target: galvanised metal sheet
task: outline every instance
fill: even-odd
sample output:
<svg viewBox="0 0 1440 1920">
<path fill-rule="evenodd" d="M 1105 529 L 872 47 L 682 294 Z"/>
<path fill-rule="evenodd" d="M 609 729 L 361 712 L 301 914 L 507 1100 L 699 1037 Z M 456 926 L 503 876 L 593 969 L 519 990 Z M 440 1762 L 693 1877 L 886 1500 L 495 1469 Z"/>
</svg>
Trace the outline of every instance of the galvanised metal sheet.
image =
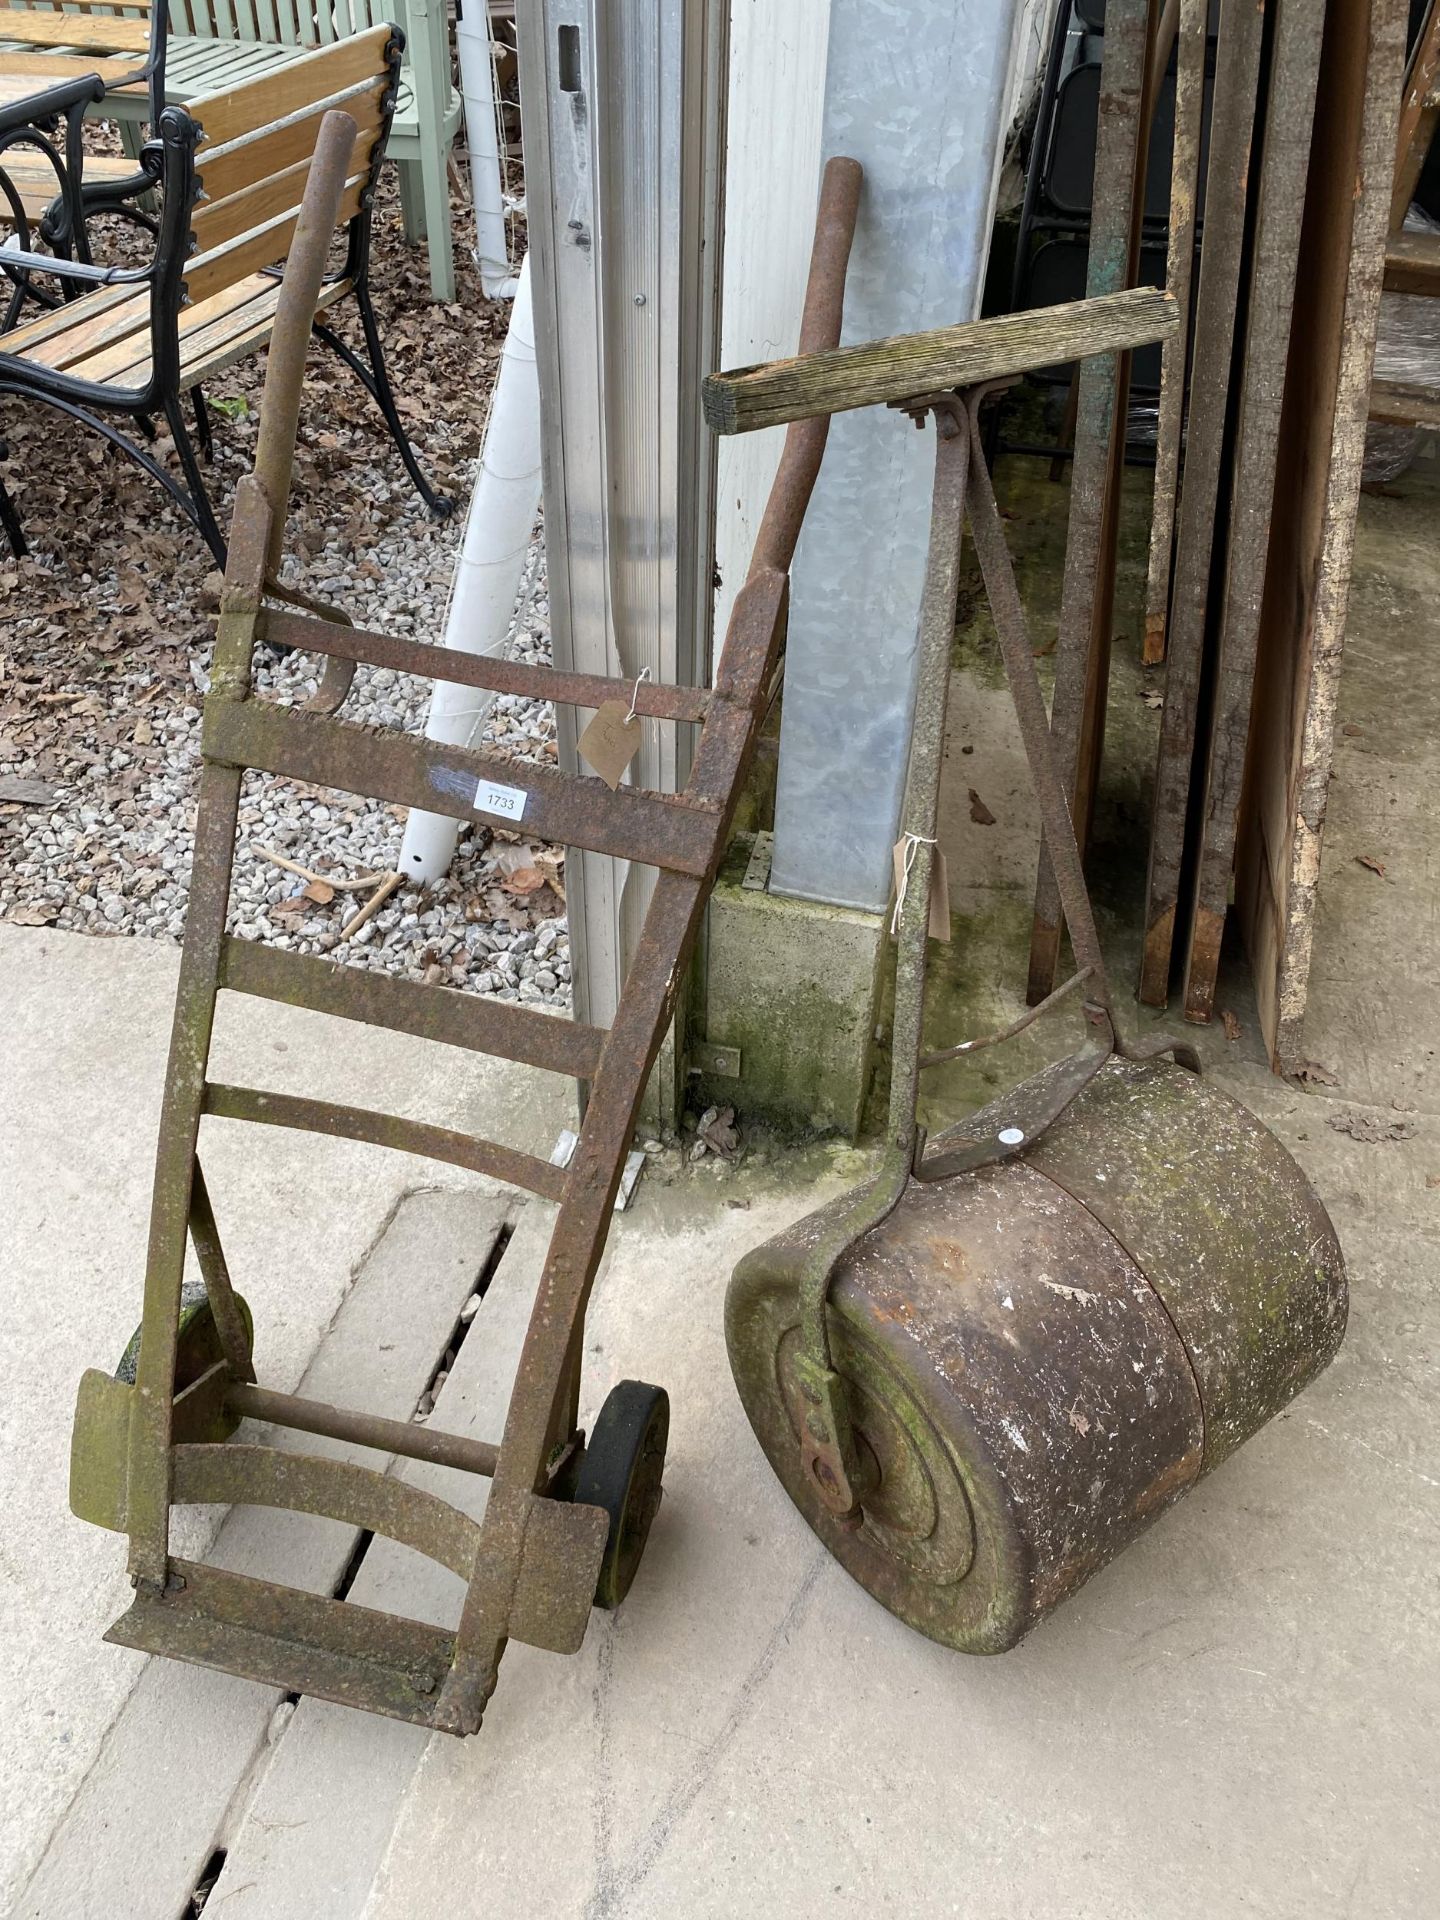
<svg viewBox="0 0 1440 1920">
<path fill-rule="evenodd" d="M 915 685 L 931 479 L 929 446 L 904 419 L 877 410 L 837 418 L 795 559 L 771 891 L 879 911 L 888 897 Z M 978 313 L 1019 22 L 1029 10 L 1014 0 L 831 0 L 822 153 L 854 155 L 865 168 L 865 188 L 847 285 L 845 343 L 969 320 Z"/>
</svg>

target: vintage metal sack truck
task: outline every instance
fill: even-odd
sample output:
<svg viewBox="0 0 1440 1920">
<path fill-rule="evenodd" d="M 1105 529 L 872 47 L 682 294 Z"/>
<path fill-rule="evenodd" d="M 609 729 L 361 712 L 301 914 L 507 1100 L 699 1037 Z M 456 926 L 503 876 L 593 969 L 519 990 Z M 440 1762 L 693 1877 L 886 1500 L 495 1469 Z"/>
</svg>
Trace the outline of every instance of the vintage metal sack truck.
<svg viewBox="0 0 1440 1920">
<path fill-rule="evenodd" d="M 91 1369 L 80 1384 L 72 1447 L 70 1503 L 80 1517 L 127 1534 L 134 1601 L 107 1638 L 461 1735 L 477 1731 L 508 1638 L 565 1653 L 579 1649 L 593 1604 L 616 1606 L 633 1578 L 659 1498 L 669 1410 L 663 1390 L 629 1380 L 610 1393 L 588 1438 L 577 1426 L 584 1318 L 643 1091 L 672 1012 L 757 734 L 779 680 L 790 558 L 823 451 L 825 423 L 795 429 L 787 445 L 710 690 L 611 680 L 462 655 L 354 628 L 332 609 L 302 608 L 277 582 L 307 340 L 356 129 L 346 114 L 328 114 L 319 133 L 272 342 L 255 470 L 238 491 L 202 737 L 202 767 L 190 896 L 161 1119 L 141 1326 L 115 1375 Z M 196 1150 L 203 1115 L 324 1132 L 448 1161 L 558 1202 L 558 1211 L 499 1446 L 270 1391 L 255 1382 L 250 1311 L 232 1285 Z M 500 824 L 520 818 L 539 837 L 656 866 L 658 879 L 614 1022 L 608 1032 L 474 995 L 428 987 L 237 939 L 225 931 L 242 781 L 248 768 Z M 485 1052 L 570 1076 L 589 1089 L 578 1142 L 567 1169 L 489 1141 L 375 1111 L 214 1082 L 207 1071 L 216 1000 L 220 990 L 264 997 Z M 358 663 L 592 708 L 617 698 L 640 717 L 699 729 L 684 793 L 661 796 L 337 720 Z M 326 1515 L 395 1539 L 444 1563 L 468 1583 L 456 1632 L 180 1559 L 170 1552 L 170 1510 L 182 1503 L 255 1503 Z M 427 1492 L 357 1464 L 229 1439 L 246 1417 L 490 1477 L 483 1522 Z M 802 337 L 806 351 L 835 343 L 860 183 L 858 164 L 835 160 L 824 176 Z M 308 712 L 257 698 L 250 669 L 258 642 L 326 655 L 325 676 Z M 204 1286 L 184 1281 L 188 1235 Z"/>
</svg>

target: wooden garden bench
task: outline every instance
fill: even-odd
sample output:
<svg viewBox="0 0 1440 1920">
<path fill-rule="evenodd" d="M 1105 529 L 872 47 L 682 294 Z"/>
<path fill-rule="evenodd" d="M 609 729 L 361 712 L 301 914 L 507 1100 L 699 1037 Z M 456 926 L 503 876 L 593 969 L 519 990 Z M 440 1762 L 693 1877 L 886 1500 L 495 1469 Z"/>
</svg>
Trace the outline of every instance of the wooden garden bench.
<svg viewBox="0 0 1440 1920">
<path fill-rule="evenodd" d="M 453 81 L 446 0 L 169 0 L 169 33 L 163 73 L 164 99 L 171 104 L 187 105 L 252 80 L 268 80 L 314 50 L 378 26 L 395 24 L 404 36 L 405 56 L 388 146 L 389 156 L 397 163 L 407 238 L 427 241 L 432 292 L 437 301 L 454 301 L 456 289 L 448 178 L 448 156 L 463 115 L 463 104 Z M 143 82 L 109 90 L 100 111 L 119 120 L 132 141 L 153 118 L 150 90 Z M 85 14 L 70 17 L 95 24 L 91 32 L 104 37 L 99 15 L 130 13 L 136 0 L 84 0 Z M 7 11 L 28 7 L 49 13 L 67 0 L 8 0 Z M 122 23 L 144 32 L 143 20 Z M 152 0 L 138 0 L 147 13 Z"/>
<path fill-rule="evenodd" d="M 11 154 L 3 164 L 4 175 L 14 188 L 19 205 L 31 226 L 38 226 L 57 197 L 56 172 L 43 156 Z M 86 182 L 103 182 L 111 186 L 135 176 L 136 163 L 127 157 L 86 155 L 84 171 Z M 0 222 L 5 222 L 12 210 L 8 196 L 0 196 Z"/>
<path fill-rule="evenodd" d="M 384 24 L 300 58 L 281 70 L 184 108 L 165 108 L 156 139 L 142 152 L 143 180 L 160 188 L 159 232 L 152 261 L 143 268 L 104 266 L 10 251 L 6 260 L 93 289 L 0 335 L 0 395 L 41 403 L 89 425 L 133 459 L 177 499 L 223 565 L 224 545 L 202 478 L 200 455 L 210 444 L 202 384 L 267 345 L 279 300 L 282 264 L 294 231 L 323 113 L 336 107 L 353 116 L 359 130 L 336 233 L 345 233 L 344 264 L 322 287 L 314 330 L 349 365 L 378 404 L 412 480 L 433 513 L 450 511 L 421 471 L 395 408 L 368 286 L 372 202 L 400 71 L 402 36 Z M 104 416 L 120 414 L 145 428 L 162 415 L 174 439 L 186 486 Z M 368 359 L 362 359 L 319 315 L 347 296 L 356 301 Z M 199 449 L 188 429 L 181 401 L 193 395 Z"/>
</svg>

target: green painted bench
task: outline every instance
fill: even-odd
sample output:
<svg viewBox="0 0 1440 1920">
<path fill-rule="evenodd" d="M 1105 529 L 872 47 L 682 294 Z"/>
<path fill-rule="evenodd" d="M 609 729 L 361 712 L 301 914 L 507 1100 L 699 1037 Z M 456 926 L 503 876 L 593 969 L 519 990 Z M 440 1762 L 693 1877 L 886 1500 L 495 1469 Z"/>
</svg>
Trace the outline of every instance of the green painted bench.
<svg viewBox="0 0 1440 1920">
<path fill-rule="evenodd" d="M 384 23 L 397 25 L 405 35 L 404 66 L 387 152 L 397 163 L 407 238 L 428 244 L 431 288 L 436 300 L 451 302 L 457 294 L 448 182 L 448 156 L 462 118 L 462 100 L 453 82 L 446 0 L 169 0 L 170 31 L 165 60 L 165 102 L 181 106 L 274 73 L 315 49 Z M 148 89 L 142 85 L 111 90 L 98 111 L 120 121 L 132 152 L 151 117 Z M 84 0 L 88 15 L 132 12 L 123 0 Z M 49 11 L 55 0 L 7 0 L 10 7 L 33 5 Z"/>
</svg>

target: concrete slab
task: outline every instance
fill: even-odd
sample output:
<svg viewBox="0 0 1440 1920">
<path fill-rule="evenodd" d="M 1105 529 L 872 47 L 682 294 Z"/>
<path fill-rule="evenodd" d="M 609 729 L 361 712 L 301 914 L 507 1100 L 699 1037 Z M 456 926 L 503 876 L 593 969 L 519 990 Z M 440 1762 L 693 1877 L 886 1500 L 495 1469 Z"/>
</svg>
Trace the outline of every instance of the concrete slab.
<svg viewBox="0 0 1440 1920">
<path fill-rule="evenodd" d="M 115 1909 L 136 1920 L 174 1920 L 248 1798 L 268 1746 L 283 1724 L 281 1691 L 174 1661 L 148 1660 L 15 1906 L 15 1920 Z M 493 1246 L 525 1202 L 468 1193 L 429 1192 L 406 1196 L 363 1266 L 298 1389 L 310 1398 L 408 1419 L 435 1371 Z M 326 1594 L 332 1593 L 357 1549 L 357 1530 L 338 1522 L 259 1508 L 230 1510 L 206 1559 L 228 1569 Z M 383 1469 L 392 1457 L 306 1435 L 247 1424 L 240 1435 L 284 1448 L 342 1458 Z"/>
<path fill-rule="evenodd" d="M 585 1415 L 626 1375 L 667 1385 L 674 1410 L 666 1495 L 634 1593 L 571 1660 L 512 1646 L 480 1737 L 462 1744 L 306 1703 L 282 1719 L 222 1825 L 228 1857 L 209 1909 L 254 1920 L 411 1920 L 418 1913 L 633 1920 L 681 1914 L 951 1914 L 987 1920 L 1428 1917 L 1440 1868 L 1433 1785 L 1440 1762 L 1440 1435 L 1433 1416 L 1440 1335 L 1440 1122 L 1429 1068 L 1428 859 L 1398 837 L 1386 865 L 1394 897 L 1357 890 L 1369 871 L 1326 854 L 1340 967 L 1313 999 L 1309 1047 L 1340 1084 L 1307 1090 L 1275 1082 L 1258 1056 L 1242 974 L 1225 977 L 1242 1036 L 1205 1035 L 1214 1071 L 1289 1143 L 1331 1207 L 1351 1264 L 1351 1332 L 1337 1362 L 1311 1389 L 1012 1654 L 985 1662 L 944 1653 L 897 1625 L 823 1554 L 761 1459 L 730 1382 L 720 1318 L 725 1283 L 739 1254 L 864 1174 L 865 1154 L 820 1147 L 737 1169 L 666 1159 L 618 1223 L 586 1332 Z M 17 1011 L 7 1144 L 22 1177 L 1 1247 L 24 1380 L 43 1390 L 3 1413 L 24 1483 L 5 1542 L 9 1724 L 2 1720 L 11 1860 L 39 1847 L 122 1693 L 93 1637 L 115 1599 L 113 1542 L 64 1521 L 63 1456 L 74 1377 L 128 1331 L 172 958 L 128 947 L 0 929 L 0 976 Z M 394 1196 L 384 1156 L 327 1146 L 323 1161 L 279 1160 L 267 1191 L 236 1202 L 282 1377 L 296 1377 Z M 472 1062 L 444 1074 L 363 1035 L 324 1062 L 332 1092 L 471 1120 L 533 1149 L 553 1135 L 553 1114 L 529 1077 Z M 957 942 L 956 1002 L 979 982 L 1005 1018 L 1030 879 L 987 853 L 976 878 L 952 855 L 977 937 Z M 1359 767 L 1356 851 L 1391 813 L 1423 849 L 1434 833 L 1430 750 L 1402 728 L 1403 751 Z M 492 1433 L 490 1406 L 524 1304 L 521 1286 L 491 1354 L 466 1340 L 443 1416 Z M 445 1615 L 455 1583 L 386 1548 L 370 1550 L 355 1592 Z M 1360 591 L 1350 639 L 1378 731 L 1385 649 L 1401 642 Z M 247 1071 L 296 1076 L 301 1057 L 263 1051 L 302 1037 L 253 1027 L 232 1037 Z M 1366 1144 L 1329 1124 L 1354 1113 L 1403 1118 L 1405 1137 Z M 962 755 L 945 830 L 976 837 Z M 998 759 L 976 788 L 997 813 L 1021 796 Z M 73 1750 L 48 1741 L 36 1699 L 63 1706 Z M 976 1090 L 942 1075 L 932 1099 L 943 1114 Z M 1361 976 L 1375 987 L 1373 1045 L 1352 993 Z M 130 1909 L 95 1904 L 95 1880 L 74 1920 Z M 65 1320 L 50 1305 L 66 1288 L 81 1307 Z M 94 1828 L 97 1857 L 118 1857 L 113 1837 Z M 53 1569 L 30 1548 L 58 1538 Z M 237 1146 L 225 1172 L 244 1187 Z"/>
<path fill-rule="evenodd" d="M 422 1728 L 376 1719 L 357 1730 L 355 1713 L 325 1701 L 302 1698 L 253 1796 L 241 1810 L 211 1899 L 233 1919 L 304 1920 L 325 1913 L 360 1912 L 429 1737 Z M 434 1407 L 431 1423 L 440 1431 L 493 1441 L 500 1432 L 555 1210 L 534 1200 L 525 1206 Z M 356 1603 L 453 1628 L 458 1622 L 465 1589 L 454 1573 L 377 1537 L 368 1544 L 349 1594 Z M 396 1474 L 481 1517 L 489 1482 L 420 1463 L 399 1463 Z"/>
<path fill-rule="evenodd" d="M 1440 1693 L 1431 1569 L 1440 1518 L 1440 1448 L 1417 1394 L 1401 1411 L 1406 1440 L 1371 1441 L 1372 1421 L 1398 1396 L 1379 1327 L 1398 1293 L 1416 1357 L 1412 1388 L 1432 1392 L 1436 1309 L 1425 1255 L 1386 1268 L 1382 1291 L 1362 1251 L 1356 1261 L 1356 1333 L 1334 1369 L 1015 1653 L 992 1662 L 951 1656 L 902 1629 L 825 1557 L 770 1477 L 736 1404 L 723 1352 L 719 1303 L 730 1262 L 789 1214 L 824 1199 L 832 1179 L 799 1196 L 747 1189 L 748 1211 L 653 1189 L 618 1247 L 592 1324 L 601 1362 L 668 1383 L 676 1406 L 666 1503 L 636 1591 L 613 1621 L 596 1617 L 584 1651 L 568 1663 L 512 1648 L 482 1736 L 428 1747 L 365 1917 L 406 1920 L 464 1887 L 488 1916 L 903 1912 L 997 1916 L 1312 1915 L 1352 1908 L 1367 1915 L 1420 1915 L 1440 1859 L 1427 1782 L 1440 1756 Z"/>
<path fill-rule="evenodd" d="M 1435 670 L 1440 631 L 1435 585 L 1435 530 L 1440 509 L 1440 464 L 1429 458 L 1379 494 L 1363 495 L 1340 695 L 1340 718 L 1329 794 L 1305 1033 L 1305 1051 L 1336 1076 L 1339 1092 L 1377 1105 L 1434 1110 L 1440 1103 L 1435 1066 L 1440 1047 L 1440 675 Z"/>
<path fill-rule="evenodd" d="M 0 1163 L 6 1174 L 6 1205 L 0 1209 L 0 1307 L 3 1317 L 8 1390 L 0 1398 L 0 1456 L 7 1501 L 0 1550 L 0 1779 L 0 1910 L 6 1910 L 99 1751 L 102 1739 L 142 1668 L 140 1656 L 101 1643 L 100 1634 L 128 1603 L 121 1544 L 68 1514 L 68 1439 L 76 1384 L 84 1367 L 117 1360 L 138 1318 L 151 1169 L 178 953 L 150 942 L 102 939 L 0 924 L 0 1003 L 6 1010 L 5 1071 L 0 1078 Z M 267 1383 L 293 1389 L 334 1316 L 358 1266 L 405 1192 L 421 1184 L 457 1184 L 453 1170 L 364 1147 L 267 1129 L 259 1150 L 253 1128 L 206 1122 L 205 1166 L 234 1273 L 254 1308 Z M 573 1109 L 568 1088 L 550 1077 L 353 1026 L 337 1047 L 335 1025 L 317 1017 L 227 996 L 217 1041 L 217 1072 L 286 1090 L 308 1090 L 414 1112 L 450 1125 L 479 1124 L 526 1150 L 546 1152 Z M 184 1542 L 201 1552 L 221 1516 L 205 1513 Z"/>
</svg>

